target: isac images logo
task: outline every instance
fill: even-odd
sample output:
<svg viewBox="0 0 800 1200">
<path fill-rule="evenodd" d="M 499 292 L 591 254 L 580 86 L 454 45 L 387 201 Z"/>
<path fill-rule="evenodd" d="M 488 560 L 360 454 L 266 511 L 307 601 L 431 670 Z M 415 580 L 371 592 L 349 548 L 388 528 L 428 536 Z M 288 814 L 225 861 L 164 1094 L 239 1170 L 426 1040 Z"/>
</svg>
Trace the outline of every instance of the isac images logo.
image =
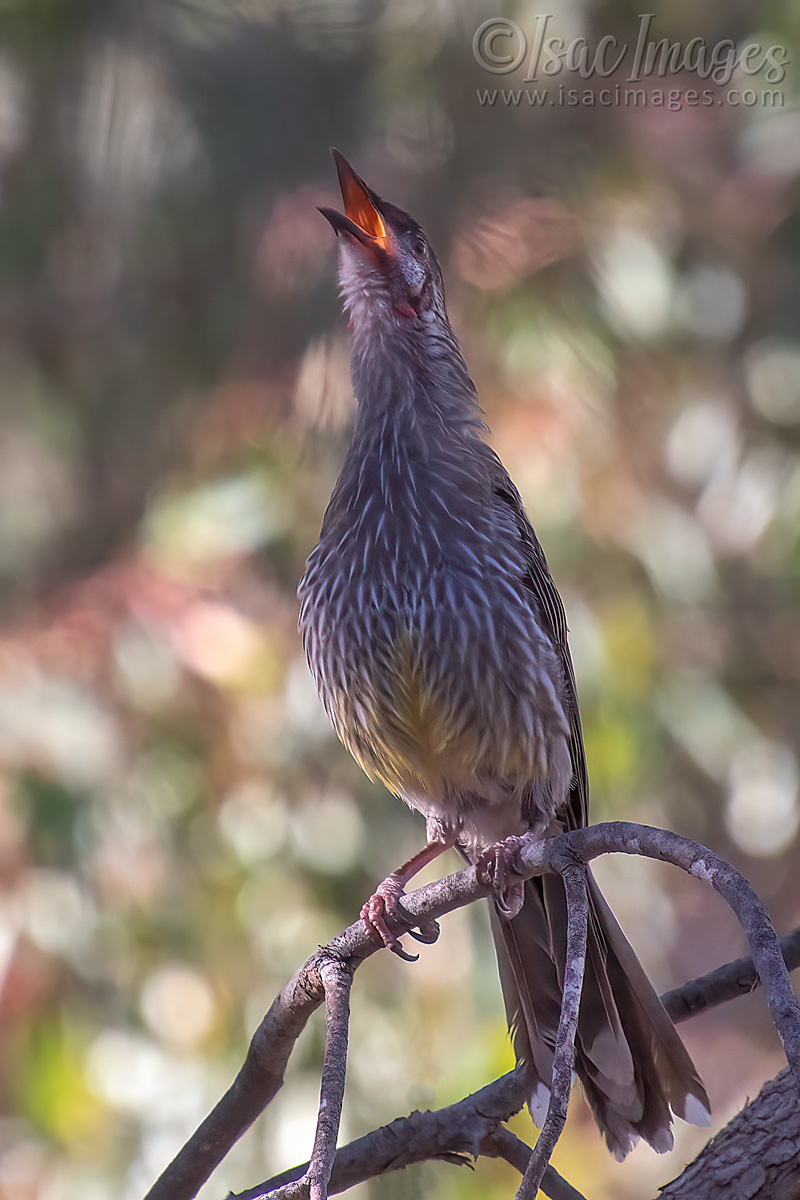
<svg viewBox="0 0 800 1200">
<path fill-rule="evenodd" d="M 636 38 L 628 43 L 609 33 L 592 44 L 583 36 L 567 41 L 552 30 L 553 14 L 537 14 L 528 33 L 516 22 L 498 16 L 483 22 L 474 33 L 473 54 L 479 66 L 494 76 L 510 75 L 524 67 L 526 72 L 519 88 L 477 89 L 478 100 L 482 107 L 565 107 L 588 106 L 644 108 L 661 106 L 676 111 L 688 106 L 783 107 L 785 95 L 778 85 L 784 81 L 790 59 L 786 47 L 752 42 L 740 46 L 727 38 L 710 45 L 699 35 L 684 43 L 655 36 L 655 14 L 640 14 Z"/>
</svg>

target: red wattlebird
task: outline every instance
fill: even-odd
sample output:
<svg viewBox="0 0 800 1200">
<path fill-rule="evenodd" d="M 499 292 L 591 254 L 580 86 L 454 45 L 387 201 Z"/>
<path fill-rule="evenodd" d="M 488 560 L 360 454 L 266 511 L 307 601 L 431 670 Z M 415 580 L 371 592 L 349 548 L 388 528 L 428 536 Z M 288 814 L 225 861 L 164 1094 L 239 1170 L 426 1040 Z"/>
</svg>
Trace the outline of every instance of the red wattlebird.
<svg viewBox="0 0 800 1200">
<path fill-rule="evenodd" d="M 300 586 L 300 623 L 310 667 L 335 730 L 361 765 L 426 818 L 427 847 L 383 881 L 361 913 L 373 937 L 400 952 L 390 924 L 407 880 L 442 851 L 454 845 L 494 881 L 492 922 L 502 988 L 517 1056 L 527 1073 L 531 1111 L 539 1120 L 547 1104 L 560 1007 L 566 932 L 565 896 L 559 876 L 520 881 L 510 868 L 518 838 L 530 831 L 544 838 L 587 823 L 588 782 L 577 697 L 563 605 L 516 488 L 489 444 L 472 382 L 447 316 L 441 269 L 417 221 L 370 190 L 338 152 L 334 152 L 346 213 L 322 209 L 339 238 L 341 288 L 352 325 L 352 380 L 358 405 L 353 439 Z M 683 1044 L 598 889 L 590 879 L 589 943 L 576 1046 L 576 1070 L 609 1149 L 622 1158 L 640 1136 L 661 1152 L 672 1146 L 671 1113 L 706 1124 L 707 1095 Z"/>
</svg>

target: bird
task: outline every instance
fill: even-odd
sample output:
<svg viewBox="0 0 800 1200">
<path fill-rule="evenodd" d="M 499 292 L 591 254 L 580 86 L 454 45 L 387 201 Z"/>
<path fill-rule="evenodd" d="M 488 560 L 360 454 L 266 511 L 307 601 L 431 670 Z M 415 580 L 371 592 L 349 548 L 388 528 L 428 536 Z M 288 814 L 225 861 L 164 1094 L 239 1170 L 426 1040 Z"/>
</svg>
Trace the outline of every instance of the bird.
<svg viewBox="0 0 800 1200">
<path fill-rule="evenodd" d="M 299 626 L 310 669 L 334 730 L 361 767 L 426 818 L 426 846 L 381 882 L 360 913 L 372 940 L 407 958 L 396 930 L 406 883 L 423 867 L 453 846 L 492 884 L 491 922 L 505 1010 L 532 1117 L 541 1126 L 549 1098 L 566 949 L 566 902 L 562 879 L 554 874 L 523 881 L 513 870 L 514 854 L 524 835 L 546 838 L 587 825 L 589 784 L 565 610 L 519 492 L 490 443 L 476 390 L 447 315 L 442 270 L 419 222 L 369 188 L 339 151 L 333 150 L 344 209 L 320 208 L 338 238 L 340 288 L 352 331 L 351 378 L 357 404 L 352 440 L 298 588 Z M 575 1071 L 610 1151 L 621 1160 L 641 1137 L 660 1153 L 672 1148 L 672 1113 L 695 1124 L 708 1124 L 710 1102 L 693 1062 L 591 875 L 586 970 L 577 1028 Z M 415 936 L 432 941 L 436 931 L 423 925 Z"/>
</svg>

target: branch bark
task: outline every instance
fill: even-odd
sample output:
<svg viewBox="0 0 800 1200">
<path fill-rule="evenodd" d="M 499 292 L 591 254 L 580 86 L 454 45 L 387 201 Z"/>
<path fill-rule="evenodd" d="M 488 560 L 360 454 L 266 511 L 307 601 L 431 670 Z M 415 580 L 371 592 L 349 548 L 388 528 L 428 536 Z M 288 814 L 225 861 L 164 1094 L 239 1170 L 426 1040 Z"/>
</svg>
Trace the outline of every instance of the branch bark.
<svg viewBox="0 0 800 1200">
<path fill-rule="evenodd" d="M 335 1155 L 344 1097 L 350 1009 L 349 1000 L 353 974 L 353 966 L 334 960 L 321 969 L 327 1009 L 325 1058 L 323 1066 L 317 1128 L 308 1175 L 310 1200 L 327 1200 L 328 1184 Z"/>
<path fill-rule="evenodd" d="M 745 1107 L 706 1147 L 678 1178 L 661 1190 L 659 1200 L 729 1200 L 734 1194 L 737 1200 L 798 1200 L 800 1193 L 800 1104 L 795 1083 L 790 1070 L 786 1069 L 765 1085 L 756 1099 Z"/>
<path fill-rule="evenodd" d="M 299 969 L 276 998 L 254 1034 L 243 1065 L 232 1085 L 147 1193 L 145 1200 L 192 1200 L 231 1148 L 273 1099 L 282 1085 L 286 1066 L 296 1041 L 312 1014 L 324 1000 L 324 989 L 320 975 L 321 964 L 333 959 L 351 963 L 353 970 L 377 950 L 359 920 L 313 954 Z M 413 921 L 437 918 L 489 892 L 476 879 L 474 868 L 470 867 L 404 897 L 404 907 Z"/>
<path fill-rule="evenodd" d="M 752 957 L 744 956 L 684 984 L 663 994 L 661 1000 L 670 1016 L 676 1024 L 742 995 L 748 994 L 761 985 Z M 787 970 L 791 971 L 800 966 L 800 927 L 780 939 L 779 944 Z"/>
</svg>

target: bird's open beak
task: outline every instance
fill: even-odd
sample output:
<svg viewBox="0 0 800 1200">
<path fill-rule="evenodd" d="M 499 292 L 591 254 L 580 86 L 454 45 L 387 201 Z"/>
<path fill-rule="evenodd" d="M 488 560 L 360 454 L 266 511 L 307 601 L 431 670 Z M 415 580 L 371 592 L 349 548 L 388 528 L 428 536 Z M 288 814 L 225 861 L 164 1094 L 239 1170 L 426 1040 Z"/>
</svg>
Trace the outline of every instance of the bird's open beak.
<svg viewBox="0 0 800 1200">
<path fill-rule="evenodd" d="M 343 155 L 334 148 L 331 152 L 335 161 L 345 209 L 344 215 L 331 208 L 318 209 L 329 222 L 336 233 L 346 232 L 367 248 L 378 253 L 389 253 L 390 234 L 376 204 L 377 198 L 355 172 Z"/>
</svg>

